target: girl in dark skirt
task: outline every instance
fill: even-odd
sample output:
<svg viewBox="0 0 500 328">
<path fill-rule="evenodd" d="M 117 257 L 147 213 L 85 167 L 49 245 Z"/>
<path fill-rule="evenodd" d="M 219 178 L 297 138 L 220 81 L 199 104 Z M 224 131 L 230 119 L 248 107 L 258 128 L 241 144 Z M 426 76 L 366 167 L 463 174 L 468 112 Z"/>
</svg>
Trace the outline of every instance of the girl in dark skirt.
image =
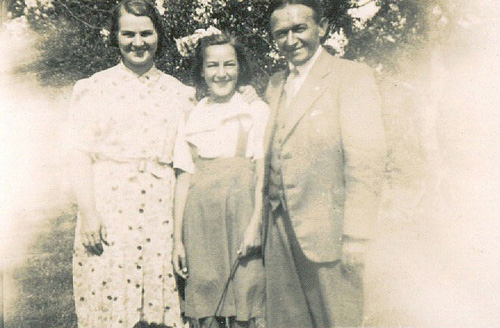
<svg viewBox="0 0 500 328">
<path fill-rule="evenodd" d="M 262 211 L 262 179 L 263 137 L 269 114 L 267 105 L 259 100 L 249 104 L 235 91 L 240 85 L 249 82 L 249 71 L 242 47 L 229 34 L 217 33 L 202 38 L 197 49 L 195 70 L 199 84 L 208 89 L 208 96 L 199 102 L 189 116 L 186 123 L 185 139 L 191 148 L 195 167 L 195 174 L 182 174 L 177 181 L 177 191 L 174 210 L 175 214 L 173 264 L 177 274 L 186 279 L 185 300 L 185 315 L 203 327 L 218 327 L 222 317 L 227 319 L 232 327 L 254 327 L 256 319 L 264 317 L 264 276 L 262 259 L 259 251 L 260 243 L 260 218 Z M 219 318 L 212 318 L 236 258 L 241 259 L 231 282 Z"/>
</svg>

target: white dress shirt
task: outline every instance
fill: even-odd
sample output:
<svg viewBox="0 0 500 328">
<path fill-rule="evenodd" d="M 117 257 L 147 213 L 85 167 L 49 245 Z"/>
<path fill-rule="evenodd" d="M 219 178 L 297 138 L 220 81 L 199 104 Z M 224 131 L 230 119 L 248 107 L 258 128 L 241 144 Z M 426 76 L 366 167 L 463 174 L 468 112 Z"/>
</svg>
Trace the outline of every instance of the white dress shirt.
<svg viewBox="0 0 500 328">
<path fill-rule="evenodd" d="M 285 85 L 286 98 L 286 102 L 287 108 L 302 86 L 306 79 L 312 67 L 323 50 L 323 46 L 319 46 L 315 53 L 307 62 L 300 66 L 296 66 L 289 62 L 289 67 L 290 73 L 287 78 Z"/>
</svg>

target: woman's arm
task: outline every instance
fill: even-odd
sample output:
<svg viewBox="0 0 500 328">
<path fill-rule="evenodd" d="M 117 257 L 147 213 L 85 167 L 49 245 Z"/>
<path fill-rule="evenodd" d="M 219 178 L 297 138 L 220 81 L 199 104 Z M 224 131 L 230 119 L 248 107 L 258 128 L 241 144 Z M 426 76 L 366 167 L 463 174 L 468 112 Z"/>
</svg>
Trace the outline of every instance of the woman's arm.
<svg viewBox="0 0 500 328">
<path fill-rule="evenodd" d="M 172 262 L 175 272 L 180 276 L 185 279 L 188 277 L 188 270 L 186 264 L 186 258 L 185 249 L 183 241 L 183 221 L 184 213 L 190 182 L 191 174 L 181 171 L 177 178 L 176 182 L 174 198 L 174 234 L 172 258 Z"/>
<path fill-rule="evenodd" d="M 264 159 L 257 159 L 255 165 L 256 163 L 256 177 L 255 198 L 254 211 L 252 217 L 248 226 L 244 234 L 242 244 L 238 252 L 239 257 L 241 258 L 246 256 L 256 249 L 261 246 L 260 233 L 262 222 L 263 200 L 264 169 Z"/>
<path fill-rule="evenodd" d="M 71 174 L 73 189 L 75 193 L 80 213 L 80 237 L 83 244 L 90 253 L 100 256 L 103 252 L 103 243 L 107 244 L 106 240 L 107 236 L 106 228 L 103 223 L 96 209 L 94 198 L 94 179 L 92 165 L 92 160 L 88 153 L 77 150 L 72 150 L 71 159 Z"/>
</svg>

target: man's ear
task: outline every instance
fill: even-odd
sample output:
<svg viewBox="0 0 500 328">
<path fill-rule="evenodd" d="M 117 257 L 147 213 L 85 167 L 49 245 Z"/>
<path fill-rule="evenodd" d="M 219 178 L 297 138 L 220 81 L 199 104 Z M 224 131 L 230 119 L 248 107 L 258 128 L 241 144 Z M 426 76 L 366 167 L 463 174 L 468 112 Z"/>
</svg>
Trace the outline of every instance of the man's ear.
<svg viewBox="0 0 500 328">
<path fill-rule="evenodd" d="M 320 39 L 323 39 L 325 36 L 328 30 L 328 19 L 324 17 L 321 19 L 318 24 L 319 28 L 319 33 Z"/>
</svg>

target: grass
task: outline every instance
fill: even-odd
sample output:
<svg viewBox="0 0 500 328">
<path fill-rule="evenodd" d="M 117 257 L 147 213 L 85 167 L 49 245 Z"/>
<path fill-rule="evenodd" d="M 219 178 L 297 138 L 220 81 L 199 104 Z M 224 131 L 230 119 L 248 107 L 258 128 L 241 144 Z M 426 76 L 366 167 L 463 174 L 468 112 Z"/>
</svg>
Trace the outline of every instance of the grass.
<svg viewBox="0 0 500 328">
<path fill-rule="evenodd" d="M 13 314 L 8 317 L 5 323 L 6 328 L 77 328 L 73 299 L 72 280 L 72 258 L 74 234 L 74 213 L 67 213 L 47 221 L 49 233 L 40 234 L 30 246 L 25 262 L 15 273 L 15 282 L 20 288 L 14 307 Z"/>
</svg>

